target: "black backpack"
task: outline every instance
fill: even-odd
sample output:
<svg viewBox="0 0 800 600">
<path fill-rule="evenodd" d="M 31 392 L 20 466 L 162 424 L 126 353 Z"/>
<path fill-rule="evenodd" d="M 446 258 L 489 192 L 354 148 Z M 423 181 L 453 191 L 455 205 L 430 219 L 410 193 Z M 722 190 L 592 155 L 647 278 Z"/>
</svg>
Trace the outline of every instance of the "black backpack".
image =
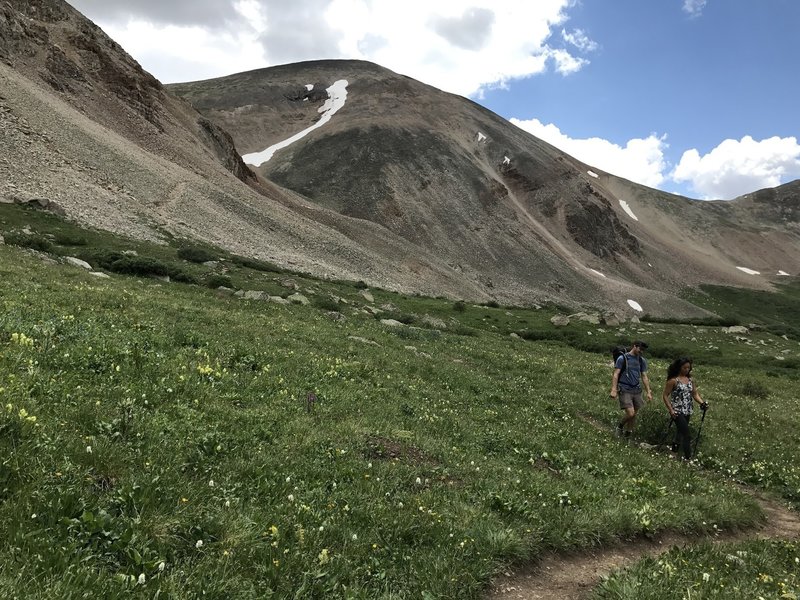
<svg viewBox="0 0 800 600">
<path fill-rule="evenodd" d="M 611 349 L 612 355 L 613 363 L 615 366 L 617 361 L 620 356 L 625 357 L 628 351 L 626 347 L 622 346 L 616 346 Z M 626 357 L 620 369 L 620 376 L 624 373 L 627 367 L 627 359 Z M 640 372 L 641 372 L 643 367 L 642 360 L 641 356 L 639 356 Z"/>
</svg>

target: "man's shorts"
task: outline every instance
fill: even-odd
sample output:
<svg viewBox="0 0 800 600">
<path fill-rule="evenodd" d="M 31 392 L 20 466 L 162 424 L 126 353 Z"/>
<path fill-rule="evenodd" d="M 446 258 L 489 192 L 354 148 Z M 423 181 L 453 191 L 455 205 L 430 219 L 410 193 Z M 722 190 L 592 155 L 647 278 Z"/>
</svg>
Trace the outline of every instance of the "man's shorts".
<svg viewBox="0 0 800 600">
<path fill-rule="evenodd" d="M 629 408 L 634 408 L 636 412 L 643 406 L 642 391 L 626 391 L 620 390 L 618 393 L 618 398 L 620 409 L 625 410 Z"/>
</svg>

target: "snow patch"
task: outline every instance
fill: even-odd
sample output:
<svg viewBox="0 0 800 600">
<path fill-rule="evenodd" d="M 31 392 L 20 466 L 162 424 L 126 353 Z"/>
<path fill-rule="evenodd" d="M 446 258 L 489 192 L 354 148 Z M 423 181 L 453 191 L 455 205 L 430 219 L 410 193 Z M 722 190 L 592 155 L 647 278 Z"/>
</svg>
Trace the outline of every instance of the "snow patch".
<svg viewBox="0 0 800 600">
<path fill-rule="evenodd" d="M 637 302 L 631 299 L 627 300 L 628 305 L 636 311 L 639 312 L 643 312 L 643 309 L 641 305 Z"/>
<path fill-rule="evenodd" d="M 314 86 L 314 84 L 306 84 L 305 86 L 307 90 L 308 91 L 309 91 L 313 90 Z"/>
<path fill-rule="evenodd" d="M 606 275 L 594 269 L 590 268 L 589 270 L 598 275 L 604 278 L 606 278 Z"/>
<path fill-rule="evenodd" d="M 588 169 L 587 174 L 590 176 L 594 178 L 598 178 L 599 176 L 598 174 Z"/>
<path fill-rule="evenodd" d="M 790 274 L 782 270 L 779 270 L 777 274 L 777 275 L 782 276 L 790 276 Z"/>
<path fill-rule="evenodd" d="M 504 156 L 503 164 L 506 165 L 510 164 L 511 160 L 508 156 Z"/>
<path fill-rule="evenodd" d="M 477 141 L 479 142 L 483 142 L 487 139 L 485 135 L 481 132 L 477 132 Z"/>
<path fill-rule="evenodd" d="M 747 274 L 752 275 L 760 275 L 760 272 L 747 268 L 743 267 L 739 267 L 737 266 L 736 268 L 741 271 Z"/>
<path fill-rule="evenodd" d="M 622 200 L 619 200 L 619 204 L 623 209 L 630 217 L 636 221 L 638 221 L 639 220 L 633 212 L 627 202 Z"/>
<path fill-rule="evenodd" d="M 284 148 L 301 139 L 311 132 L 327 123 L 335 113 L 343 107 L 346 101 L 348 80 L 338 80 L 334 84 L 327 88 L 328 98 L 318 112 L 323 114 L 319 120 L 311 126 L 301 131 L 289 138 L 271 146 L 260 152 L 245 155 L 241 157 L 246 163 L 259 167 L 264 163 L 269 161 L 277 150 Z"/>
</svg>

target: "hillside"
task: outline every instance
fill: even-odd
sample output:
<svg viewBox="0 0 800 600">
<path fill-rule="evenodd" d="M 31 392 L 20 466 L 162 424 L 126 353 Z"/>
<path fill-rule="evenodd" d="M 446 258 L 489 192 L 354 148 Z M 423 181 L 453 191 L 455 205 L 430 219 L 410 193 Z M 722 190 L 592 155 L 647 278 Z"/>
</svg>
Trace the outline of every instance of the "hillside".
<svg viewBox="0 0 800 600">
<path fill-rule="evenodd" d="M 558 329 L 549 323 L 555 308 L 528 309 L 464 304 L 309 278 L 209 247 L 165 246 L 85 228 L 29 207 L 0 207 L 0 347 L 0 597 L 40 599 L 81 597 L 370 598 L 481 598 L 496 574 L 556 552 L 573 553 L 681 533 L 686 544 L 756 529 L 764 518 L 758 503 L 730 479 L 742 481 L 797 507 L 800 500 L 798 341 L 756 329 L 739 336 L 710 325 L 640 323 L 609 327 L 580 322 Z M 619 410 L 608 398 L 610 344 L 633 337 L 649 339 L 653 386 L 657 392 L 669 357 L 690 352 L 698 357 L 695 372 L 711 405 L 694 466 L 680 464 L 663 449 L 665 410 L 657 403 L 645 407 L 636 437 L 629 444 L 610 433 Z M 745 547 L 762 574 L 778 578 L 797 555 L 791 546 Z M 77 254 L 96 263 L 91 271 L 66 262 Z M 172 280 L 141 275 L 162 265 Z M 642 577 L 649 581 L 659 569 L 650 564 Z M 767 578 L 748 586 L 767 590 Z M 225 277 L 228 289 L 211 288 Z"/>
</svg>

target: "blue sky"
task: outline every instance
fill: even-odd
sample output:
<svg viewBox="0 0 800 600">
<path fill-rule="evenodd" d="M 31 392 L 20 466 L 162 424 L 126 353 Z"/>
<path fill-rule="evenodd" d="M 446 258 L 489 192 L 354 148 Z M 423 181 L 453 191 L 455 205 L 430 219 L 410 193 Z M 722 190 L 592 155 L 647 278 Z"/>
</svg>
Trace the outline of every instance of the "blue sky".
<svg viewBox="0 0 800 600">
<path fill-rule="evenodd" d="M 437 0 L 406 0 L 402 3 L 382 0 L 70 0 L 73 5 L 100 25 L 147 69 L 164 82 L 195 80 L 300 60 L 361 57 L 440 88 L 471 97 L 525 129 L 598 168 L 657 188 L 697 198 L 730 198 L 800 177 L 800 77 L 800 47 L 796 42 L 796 29 L 800 22 L 800 0 Z"/>
</svg>

